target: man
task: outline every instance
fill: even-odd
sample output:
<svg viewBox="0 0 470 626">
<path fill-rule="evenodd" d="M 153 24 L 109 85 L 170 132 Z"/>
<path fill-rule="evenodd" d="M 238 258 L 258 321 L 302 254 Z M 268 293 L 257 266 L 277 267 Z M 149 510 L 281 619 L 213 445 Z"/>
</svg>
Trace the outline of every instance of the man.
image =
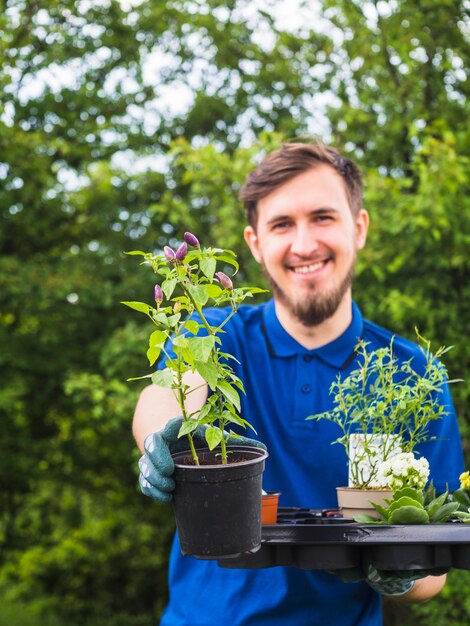
<svg viewBox="0 0 470 626">
<path fill-rule="evenodd" d="M 329 410 L 333 405 L 328 390 L 339 371 L 346 375 L 355 367 L 355 347 L 360 336 L 370 343 L 372 348 L 389 345 L 391 333 L 363 319 L 352 299 L 351 285 L 357 252 L 365 245 L 369 221 L 367 212 L 362 207 L 362 179 L 356 166 L 330 147 L 293 143 L 268 156 L 249 176 L 241 192 L 249 221 L 244 237 L 256 260 L 262 265 L 272 288 L 274 299 L 260 306 L 243 306 L 227 325 L 222 348 L 240 362 L 234 368 L 245 384 L 246 396 L 242 398 L 242 416 L 252 424 L 270 452 L 263 479 L 264 489 L 281 491 L 283 505 L 330 508 L 335 506 L 335 487 L 347 483 L 347 465 L 341 446 L 330 446 L 338 435 L 331 424 L 304 420 L 309 415 Z M 170 558 L 170 602 L 161 622 L 162 626 L 210 626 L 214 624 L 273 626 L 312 626 L 330 623 L 336 626 L 377 626 L 382 623 L 379 591 L 413 601 L 424 601 L 440 591 L 446 576 L 429 576 L 415 581 L 385 580 L 375 572 L 369 572 L 365 582 L 347 584 L 331 573 L 280 567 L 257 570 L 222 569 L 214 562 L 182 557 L 176 540 Z M 144 455 L 141 460 L 141 482 L 143 493 L 161 499 L 167 497 L 173 486 L 159 475 L 159 458 L 154 446 L 155 434 L 180 412 L 170 391 L 151 385 L 142 392 L 135 412 L 133 433 Z M 430 461 L 432 478 L 437 489 L 458 488 L 456 481 L 463 468 L 460 440 L 454 411 L 447 389 L 443 399 L 448 415 L 433 424 L 433 434 L 440 438 L 421 449 Z M 190 412 L 199 409 L 207 398 L 207 390 L 196 373 L 186 379 L 195 390 L 190 397 Z M 400 359 L 419 358 L 419 350 L 412 343 L 397 337 L 393 345 Z"/>
</svg>

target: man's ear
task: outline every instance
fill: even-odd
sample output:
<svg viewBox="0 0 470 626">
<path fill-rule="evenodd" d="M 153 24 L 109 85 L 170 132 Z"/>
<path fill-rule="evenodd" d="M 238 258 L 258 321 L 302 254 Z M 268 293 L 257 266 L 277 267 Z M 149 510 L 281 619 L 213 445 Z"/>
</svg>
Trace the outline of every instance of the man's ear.
<svg viewBox="0 0 470 626">
<path fill-rule="evenodd" d="M 244 237 L 247 244 L 255 260 L 259 263 L 261 259 L 259 251 L 259 244 L 257 234 L 252 226 L 247 226 L 244 230 Z"/>
<path fill-rule="evenodd" d="M 364 209 L 360 209 L 360 210 L 356 218 L 356 246 L 358 250 L 363 248 L 366 242 L 369 223 L 369 217 L 368 212 Z"/>
</svg>

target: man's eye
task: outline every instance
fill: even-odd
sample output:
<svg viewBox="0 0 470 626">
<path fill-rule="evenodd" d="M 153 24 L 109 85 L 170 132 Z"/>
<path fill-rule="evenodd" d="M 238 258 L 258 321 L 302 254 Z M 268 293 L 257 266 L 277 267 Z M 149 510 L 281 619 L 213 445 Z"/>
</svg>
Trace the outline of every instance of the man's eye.
<svg viewBox="0 0 470 626">
<path fill-rule="evenodd" d="M 289 222 L 285 221 L 281 222 L 276 223 L 272 226 L 273 230 L 281 230 L 285 229 L 289 226 Z"/>
</svg>

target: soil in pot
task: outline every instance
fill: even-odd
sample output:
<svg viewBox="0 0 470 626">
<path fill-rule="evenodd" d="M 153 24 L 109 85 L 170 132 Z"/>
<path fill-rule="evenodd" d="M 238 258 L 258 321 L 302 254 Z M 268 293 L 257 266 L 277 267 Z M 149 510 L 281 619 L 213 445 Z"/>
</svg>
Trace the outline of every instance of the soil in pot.
<svg viewBox="0 0 470 626">
<path fill-rule="evenodd" d="M 258 548 L 261 543 L 261 508 L 262 474 L 268 453 L 260 448 L 241 446 L 229 446 L 229 461 L 227 465 L 220 464 L 220 451 L 197 450 L 201 465 L 194 465 L 190 455 L 186 452 L 173 455 L 175 463 L 175 490 L 173 494 L 173 502 L 181 550 L 183 554 L 214 559 L 223 556 L 235 555 Z"/>
</svg>

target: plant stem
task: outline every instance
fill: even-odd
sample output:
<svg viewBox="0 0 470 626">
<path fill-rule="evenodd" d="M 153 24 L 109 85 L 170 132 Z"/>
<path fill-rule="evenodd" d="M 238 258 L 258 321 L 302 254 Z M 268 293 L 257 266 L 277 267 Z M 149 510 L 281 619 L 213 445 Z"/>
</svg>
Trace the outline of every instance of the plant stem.
<svg viewBox="0 0 470 626">
<path fill-rule="evenodd" d="M 193 438 L 191 434 L 187 435 L 193 460 L 196 466 L 200 465 L 196 450 L 194 445 Z"/>
<path fill-rule="evenodd" d="M 200 317 L 206 329 L 211 336 L 215 334 L 214 330 L 208 323 L 199 304 L 195 301 L 190 292 L 184 285 L 181 285 L 184 292 L 188 297 L 192 304 L 194 308 Z"/>
<path fill-rule="evenodd" d="M 184 421 L 188 421 L 189 417 L 187 414 L 185 403 L 185 397 L 183 391 L 183 387 L 181 367 L 181 359 L 177 358 L 178 369 L 177 370 L 177 379 L 178 401 L 182 412 L 182 416 Z M 189 433 L 187 435 L 191 452 L 192 457 L 195 465 L 199 465 L 199 460 L 195 448 L 192 435 Z"/>
<path fill-rule="evenodd" d="M 230 313 L 224 320 L 217 328 L 215 332 L 215 334 L 219 332 L 231 318 L 237 311 L 237 309 L 232 309 L 232 311 Z"/>
<path fill-rule="evenodd" d="M 222 464 L 227 464 L 227 454 L 226 441 L 224 435 L 225 419 L 224 421 L 221 417 L 220 422 L 220 428 L 222 433 L 221 444 L 221 454 Z"/>
</svg>

